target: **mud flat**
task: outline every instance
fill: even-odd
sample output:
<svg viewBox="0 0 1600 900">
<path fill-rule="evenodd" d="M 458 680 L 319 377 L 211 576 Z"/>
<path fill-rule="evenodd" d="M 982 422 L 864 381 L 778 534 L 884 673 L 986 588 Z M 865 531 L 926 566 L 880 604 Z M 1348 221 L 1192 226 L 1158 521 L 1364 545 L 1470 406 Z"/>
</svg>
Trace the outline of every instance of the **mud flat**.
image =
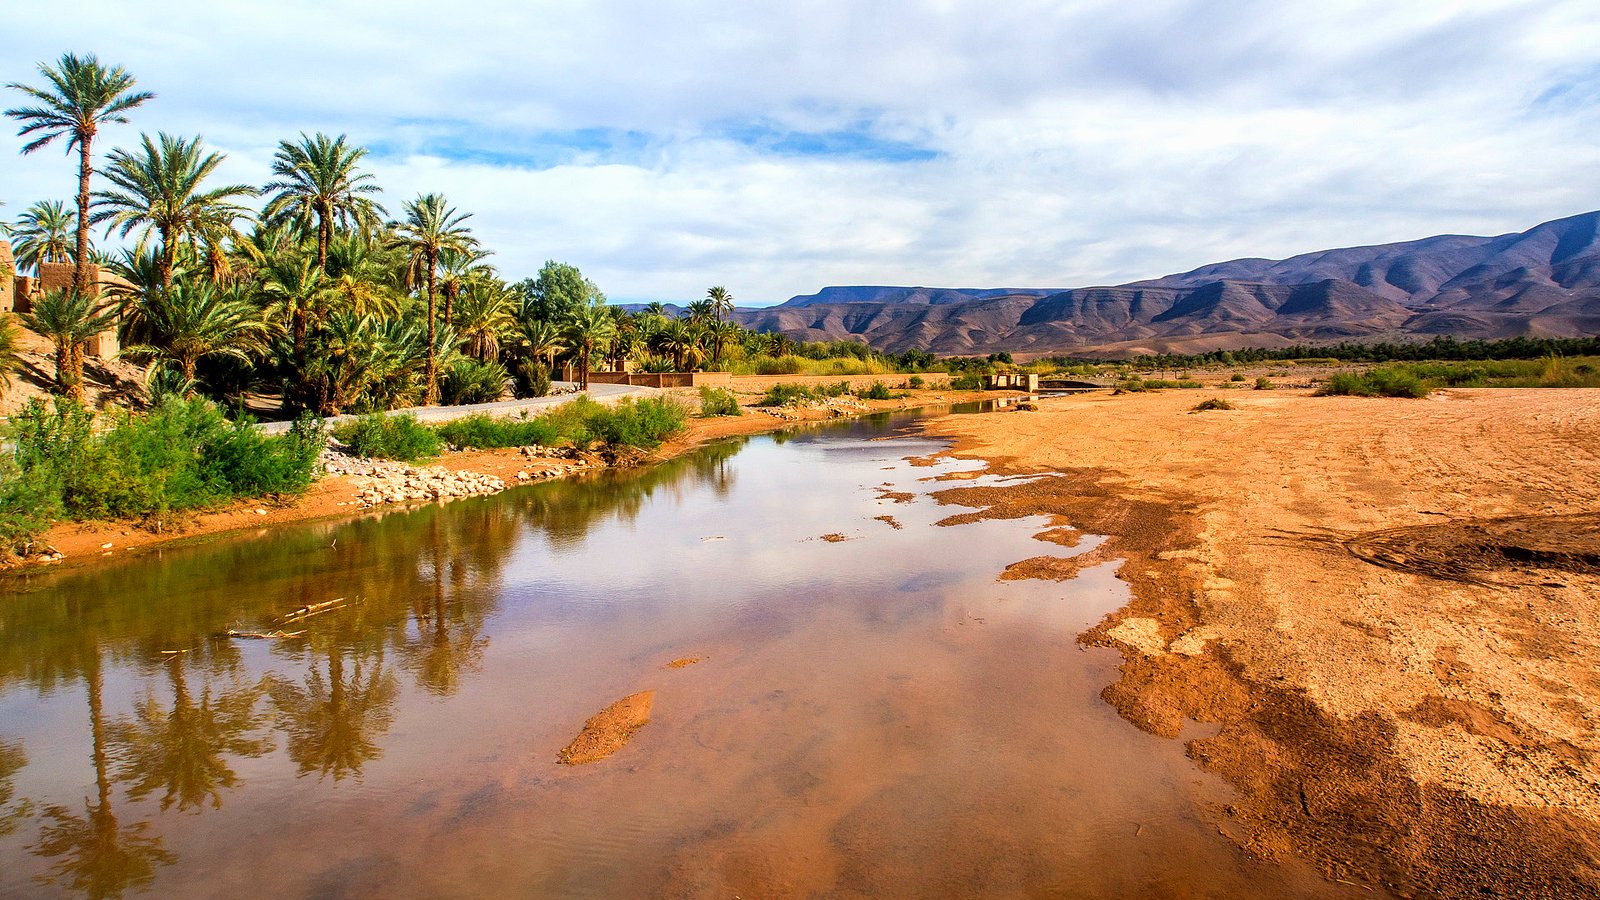
<svg viewBox="0 0 1600 900">
<path fill-rule="evenodd" d="M 938 496 L 952 505 L 950 522 L 1050 514 L 1058 525 L 1109 537 L 1086 555 L 1018 560 L 1004 577 L 1065 579 L 1098 562 L 1117 560 L 1134 599 L 1079 640 L 1121 650 L 1120 678 L 1102 694 L 1125 718 L 1153 734 L 1175 737 L 1187 718 L 1219 724 L 1217 734 L 1188 741 L 1188 755 L 1232 784 L 1240 796 L 1217 812 L 1244 849 L 1271 859 L 1306 858 L 1331 878 L 1384 886 L 1401 896 L 1595 896 L 1600 888 L 1600 570 L 1600 393 L 1574 390 L 1463 390 L 1423 400 L 1323 398 L 1288 392 L 1231 394 L 1235 409 L 1188 415 L 1200 392 L 1077 396 L 1045 401 L 1038 412 L 934 419 L 925 430 L 955 440 L 955 455 L 982 458 L 1009 475 L 1055 475 L 988 487 L 952 486 Z"/>
</svg>

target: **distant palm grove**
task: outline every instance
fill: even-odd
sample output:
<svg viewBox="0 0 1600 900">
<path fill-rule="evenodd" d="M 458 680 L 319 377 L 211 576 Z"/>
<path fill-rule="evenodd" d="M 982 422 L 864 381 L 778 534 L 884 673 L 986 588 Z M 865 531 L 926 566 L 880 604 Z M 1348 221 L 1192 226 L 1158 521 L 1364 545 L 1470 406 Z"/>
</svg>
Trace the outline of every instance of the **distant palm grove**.
<svg viewBox="0 0 1600 900">
<path fill-rule="evenodd" d="M 571 264 L 549 261 L 535 275 L 511 283 L 492 265 L 492 252 L 474 236 L 470 214 L 433 192 L 388 206 L 364 161 L 368 151 L 343 135 L 303 134 L 280 142 L 264 184 L 224 184 L 215 176 L 224 158 L 197 137 L 145 133 L 96 159 L 102 127 L 130 121 L 156 95 L 138 90 L 133 75 L 92 57 L 69 55 L 39 67 L 37 83 L 7 85 L 27 100 L 5 113 L 20 123 L 24 154 L 60 145 L 76 160 L 80 189 L 72 200 L 41 199 L 22 210 L 9 229 L 20 274 L 51 264 L 72 264 L 72 284 L 36 296 L 20 320 L 55 346 L 56 391 L 65 398 L 82 398 L 85 345 L 94 335 L 115 327 L 125 358 L 146 364 L 149 397 L 202 395 L 230 404 L 279 400 L 284 413 L 340 414 L 436 403 L 459 404 L 545 394 L 556 365 L 566 362 L 581 382 L 596 368 L 677 371 L 706 368 L 769 373 L 817 369 L 794 357 L 853 359 L 826 372 L 890 370 L 891 364 L 859 345 L 799 346 L 781 335 L 746 332 L 731 320 L 733 295 L 717 286 L 677 317 L 657 303 L 632 313 L 608 304 L 600 289 Z M 113 235 L 131 242 L 131 249 L 97 250 L 94 239 Z M 15 346 L 15 325 L 7 321 L 0 342 Z"/>
</svg>

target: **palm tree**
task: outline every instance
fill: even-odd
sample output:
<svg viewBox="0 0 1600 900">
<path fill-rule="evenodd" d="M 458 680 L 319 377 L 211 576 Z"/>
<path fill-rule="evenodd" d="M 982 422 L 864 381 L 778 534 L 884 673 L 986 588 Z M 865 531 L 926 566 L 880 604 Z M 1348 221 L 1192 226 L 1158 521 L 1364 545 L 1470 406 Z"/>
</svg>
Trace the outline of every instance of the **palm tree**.
<svg viewBox="0 0 1600 900">
<path fill-rule="evenodd" d="M 615 321 L 604 305 L 592 304 L 579 308 L 573 313 L 566 326 L 566 336 L 578 359 L 581 389 L 588 390 L 592 355 L 604 347 L 616 332 Z"/>
<path fill-rule="evenodd" d="M 163 289 L 170 284 L 177 245 L 182 239 L 206 227 L 215 227 L 249 215 L 249 210 L 233 202 L 235 198 L 255 196 L 257 189 L 240 183 L 202 191 L 202 183 L 215 172 L 225 157 L 219 153 L 205 153 L 199 138 L 189 140 L 160 133 L 157 142 L 142 134 L 140 150 L 134 153 L 114 150 L 102 174 L 120 190 L 94 192 L 96 212 L 90 217 L 90 224 L 110 223 L 108 231 L 119 229 L 122 237 L 139 227 L 145 239 L 153 232 L 159 237 Z"/>
<path fill-rule="evenodd" d="M 30 207 L 19 216 L 18 225 L 13 229 L 15 258 L 19 268 L 37 268 L 39 264 L 71 261 L 74 257 L 74 237 L 77 215 L 61 201 L 40 201 Z"/>
<path fill-rule="evenodd" d="M 466 353 L 479 361 L 489 362 L 499 355 L 500 337 L 512 324 L 513 295 L 505 285 L 496 280 L 478 279 L 469 283 L 461 302 L 459 320 L 456 324 L 457 331 L 466 344 Z"/>
<path fill-rule="evenodd" d="M 73 290 L 52 290 L 36 300 L 31 310 L 21 316 L 28 328 L 52 340 L 55 350 L 55 377 L 59 391 L 69 399 L 81 402 L 83 398 L 82 375 L 83 365 L 82 344 L 115 324 L 114 311 L 109 303 L 101 304 L 92 296 Z"/>
<path fill-rule="evenodd" d="M 524 316 L 516 322 L 516 340 L 520 352 L 530 359 L 537 360 L 536 366 L 547 374 L 553 365 L 554 355 L 567 347 L 565 340 L 560 329 L 553 323 L 540 319 Z"/>
<path fill-rule="evenodd" d="M 714 319 L 716 312 L 713 302 L 709 297 L 689 303 L 686 311 L 688 320 L 699 322 L 703 322 Z"/>
<path fill-rule="evenodd" d="M 332 286 L 323 269 L 313 264 L 309 259 L 290 256 L 281 256 L 269 261 L 263 273 L 262 293 L 269 302 L 268 317 L 285 321 L 284 329 L 289 336 L 293 353 L 297 360 L 304 354 L 307 335 L 314 317 L 323 313 L 332 294 Z"/>
<path fill-rule="evenodd" d="M 198 360 L 206 357 L 225 356 L 246 360 L 261 349 L 266 328 L 260 310 L 243 295 L 243 288 L 222 289 L 209 282 L 196 279 L 184 279 L 155 295 L 154 302 L 139 311 L 151 338 L 151 343 L 127 348 L 125 352 L 132 356 L 146 356 L 174 363 L 186 381 L 195 380 Z"/>
<path fill-rule="evenodd" d="M 715 286 L 708 289 L 706 300 L 711 302 L 716 319 L 719 324 L 724 321 L 724 313 L 731 315 L 734 308 L 732 295 L 724 286 Z"/>
<path fill-rule="evenodd" d="M 712 359 L 717 362 L 721 361 L 725 347 L 730 344 L 738 345 L 741 328 L 737 323 L 730 321 L 718 321 L 709 325 L 707 330 L 712 346 Z"/>
<path fill-rule="evenodd" d="M 101 124 L 127 122 L 123 114 L 153 98 L 153 93 L 132 91 L 136 80 L 119 66 L 107 68 L 93 55 L 64 54 L 55 67 L 40 63 L 39 72 L 50 85 L 42 89 L 15 83 L 6 85 L 37 101 L 41 105 L 7 110 L 7 115 L 24 123 L 18 136 L 40 135 L 21 150 L 25 156 L 65 135 L 69 154 L 75 146 L 79 153 L 79 182 L 74 283 L 74 290 L 82 294 L 88 290 L 87 266 L 89 255 L 88 237 L 92 144 Z"/>
<path fill-rule="evenodd" d="M 458 213 L 441 194 L 426 194 L 404 204 L 405 220 L 395 224 L 396 244 L 411 251 L 411 272 L 421 272 L 425 277 L 427 297 L 428 352 L 425 364 L 425 404 L 432 405 L 438 402 L 436 335 L 437 270 L 440 253 L 446 249 L 467 250 L 478 245 L 463 223 L 472 215 Z"/>
<path fill-rule="evenodd" d="M 282 179 L 267 184 L 262 192 L 274 194 L 262 213 L 268 221 L 294 221 L 303 226 L 315 225 L 318 245 L 317 264 L 326 269 L 330 243 L 336 222 L 375 229 L 385 209 L 368 196 L 380 192 L 371 174 L 358 171 L 358 164 L 368 151 L 364 148 L 347 145 L 345 134 L 333 139 L 320 132 L 313 136 L 301 134 L 299 143 L 281 141 L 272 164 L 273 173 Z"/>
<path fill-rule="evenodd" d="M 439 255 L 440 272 L 438 286 L 444 301 L 443 320 L 446 325 L 454 324 L 453 311 L 454 303 L 474 282 L 493 275 L 493 268 L 483 264 L 483 260 L 490 256 L 492 252 L 469 248 L 444 248 Z"/>
<path fill-rule="evenodd" d="M 20 349 L 20 335 L 15 316 L 8 313 L 0 314 L 0 388 L 9 389 L 11 385 L 11 375 L 21 366 Z"/>
</svg>

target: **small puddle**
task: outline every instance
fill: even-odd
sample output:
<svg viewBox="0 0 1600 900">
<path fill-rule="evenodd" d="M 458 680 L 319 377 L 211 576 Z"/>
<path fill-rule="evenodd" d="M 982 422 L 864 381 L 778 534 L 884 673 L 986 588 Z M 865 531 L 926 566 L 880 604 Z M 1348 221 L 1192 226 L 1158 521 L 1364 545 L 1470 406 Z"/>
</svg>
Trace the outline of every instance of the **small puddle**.
<svg viewBox="0 0 1600 900">
<path fill-rule="evenodd" d="M 997 579 L 1008 564 L 1047 552 L 1074 556 L 1099 544 L 1088 534 L 1072 548 L 1034 540 L 1045 519 L 934 525 L 955 511 L 930 499 L 938 476 L 966 471 L 980 484 L 994 480 L 972 462 L 930 457 L 944 445 L 895 432 L 913 418 L 902 414 L 723 443 L 653 468 L 524 487 L 493 497 L 154 552 L 99 569 L 14 580 L 0 603 L 0 896 L 795 896 L 799 895 L 1358 896 L 1295 868 L 1252 861 L 1220 834 L 1210 814 L 1228 795 L 1184 757 L 1182 745 L 1136 731 L 1099 699 L 1120 658 L 1075 644 L 1076 635 L 1127 600 L 1112 563 L 1088 568 L 1070 582 Z M 618 697 L 634 701 L 625 741 L 597 761 L 566 767 L 557 754 Z M 229 640 L 226 629 L 265 630 L 278 616 L 336 598 L 344 603 L 300 622 L 294 639 Z"/>
</svg>

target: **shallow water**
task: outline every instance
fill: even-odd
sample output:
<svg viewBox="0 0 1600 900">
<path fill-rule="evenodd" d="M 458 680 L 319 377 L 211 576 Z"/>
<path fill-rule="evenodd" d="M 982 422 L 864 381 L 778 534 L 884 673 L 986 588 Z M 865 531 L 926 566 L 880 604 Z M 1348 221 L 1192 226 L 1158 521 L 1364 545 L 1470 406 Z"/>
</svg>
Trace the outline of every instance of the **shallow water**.
<svg viewBox="0 0 1600 900">
<path fill-rule="evenodd" d="M 1065 583 L 996 580 L 1004 565 L 1030 556 L 1086 552 L 1033 540 L 1043 519 L 944 526 L 932 479 L 975 464 L 909 465 L 942 445 L 901 434 L 902 415 L 721 444 L 647 470 L 518 488 L 498 496 L 171 548 L 101 567 L 11 580 L 0 598 L 0 896 L 246 897 L 977 895 L 1016 896 L 1342 896 L 1341 890 L 1297 868 L 1251 861 L 1217 833 L 1214 811 L 1228 794 L 1184 757 L 1181 743 L 1148 736 L 1119 719 L 1097 695 L 1115 677 L 1115 653 L 1076 646 L 1075 635 L 1127 599 L 1108 565 Z M 656 691 L 653 720 L 611 759 L 581 767 L 558 766 L 555 756 L 594 712 L 638 690 Z M 267 629 L 282 613 L 342 597 L 345 607 L 292 626 L 302 637 L 258 642 L 215 637 L 229 627 Z M 687 668 L 663 668 L 679 657 L 704 657 Z"/>
</svg>

